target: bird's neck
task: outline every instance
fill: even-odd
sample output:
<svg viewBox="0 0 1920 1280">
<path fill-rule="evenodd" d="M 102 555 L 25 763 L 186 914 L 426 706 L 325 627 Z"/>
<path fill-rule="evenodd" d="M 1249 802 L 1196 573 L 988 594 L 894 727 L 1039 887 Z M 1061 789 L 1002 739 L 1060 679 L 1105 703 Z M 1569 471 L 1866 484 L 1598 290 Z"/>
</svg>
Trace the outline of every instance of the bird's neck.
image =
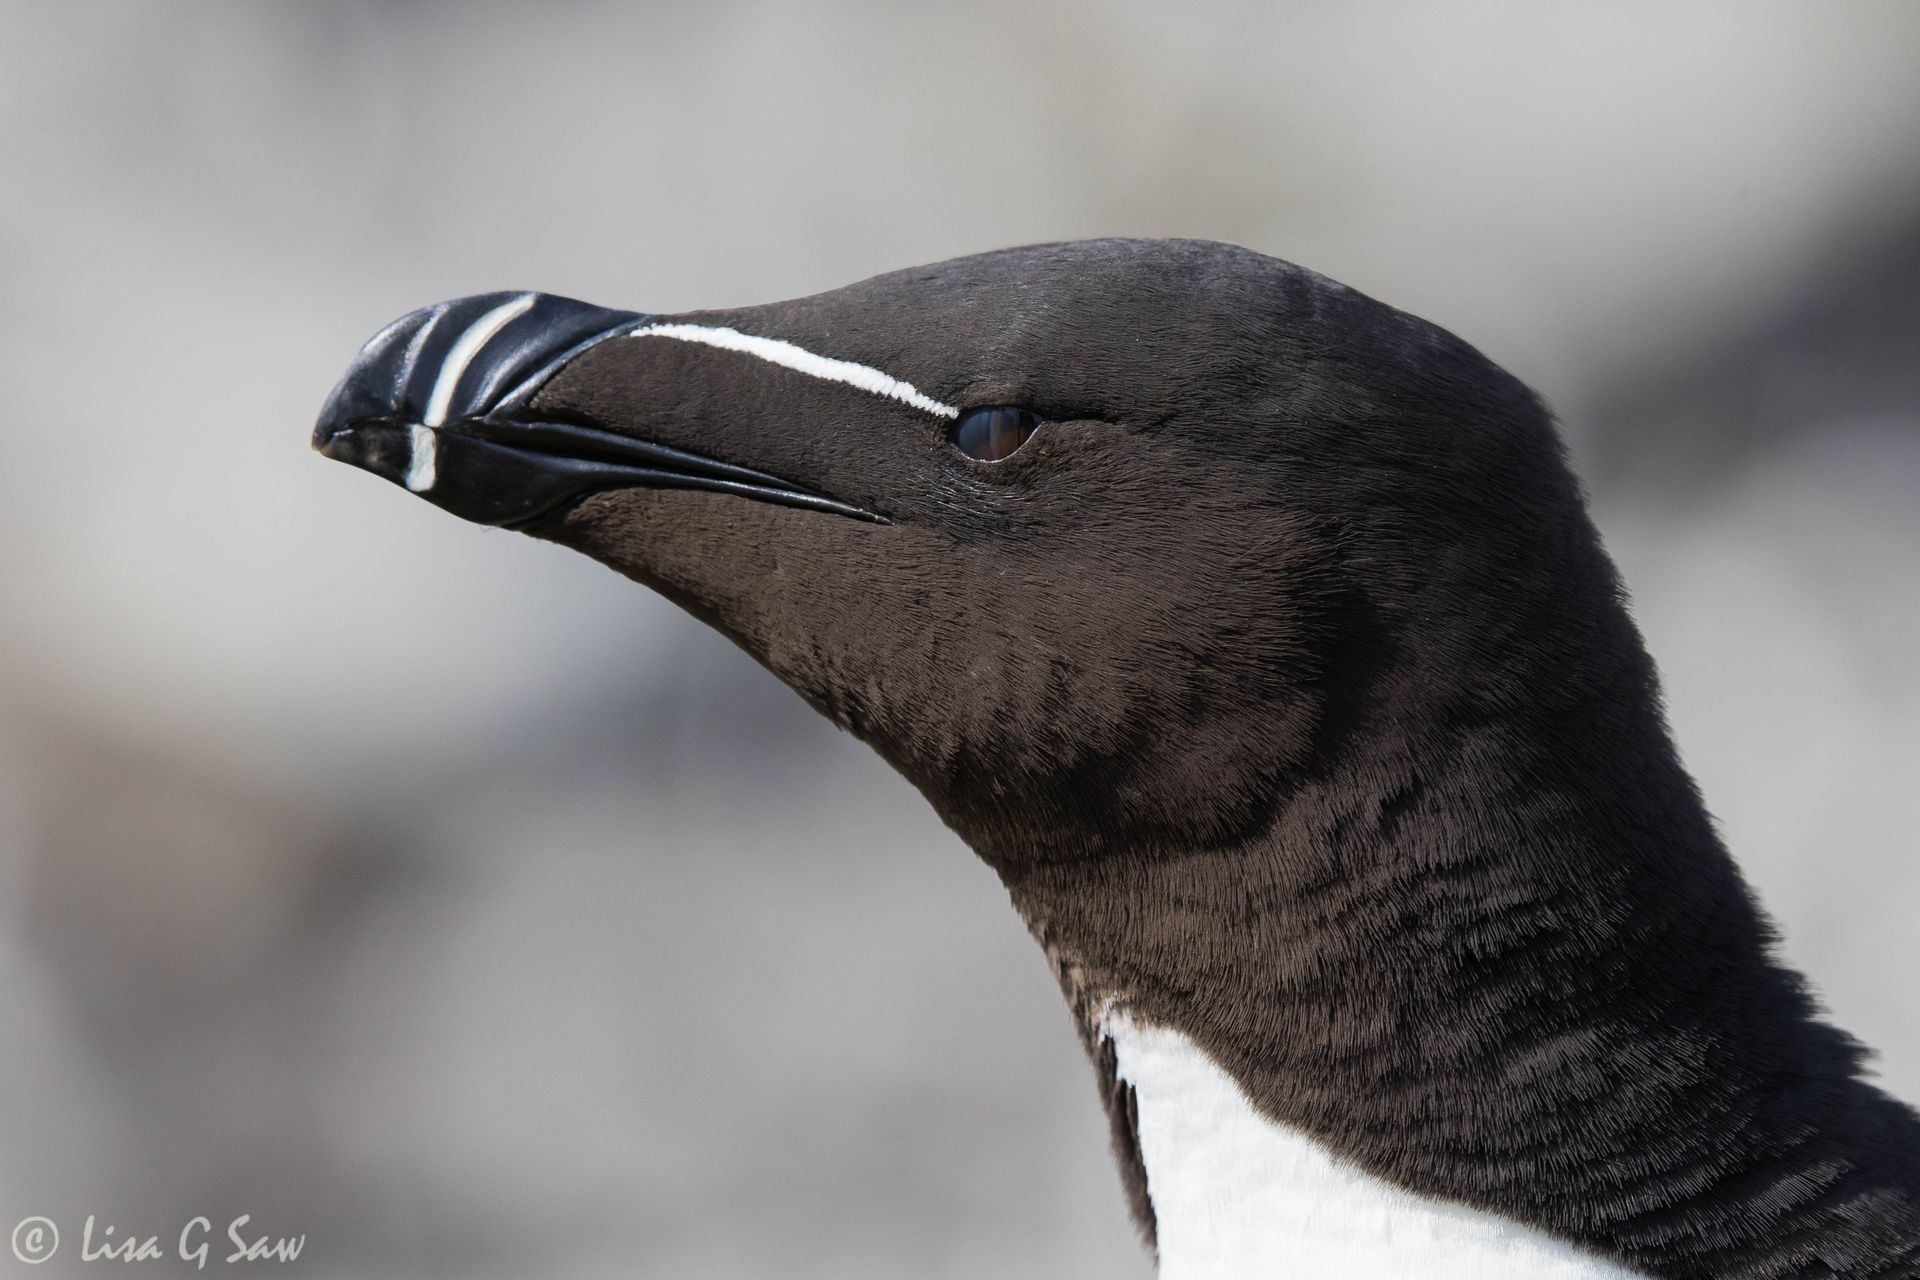
<svg viewBox="0 0 1920 1280">
<path fill-rule="evenodd" d="M 1169 1274 L 1236 1275 L 1234 1257 L 1326 1275 L 1447 1274 L 1433 1258 L 1411 1266 L 1401 1251 L 1433 1251 L 1492 1276 L 1920 1276 L 1920 1122 L 1858 1078 L 1859 1047 L 1816 1018 L 1798 978 L 1771 959 L 1767 927 L 1711 828 L 1655 717 L 1644 722 L 1565 726 L 1548 741 L 1469 724 L 1425 752 L 1336 756 L 1322 776 L 1295 779 L 1264 830 L 1237 843 L 1032 866 L 1007 878 L 1015 901 L 1053 958 L 1101 1069 L 1118 1152 L 1144 1226 L 1155 1235 Z"/>
</svg>

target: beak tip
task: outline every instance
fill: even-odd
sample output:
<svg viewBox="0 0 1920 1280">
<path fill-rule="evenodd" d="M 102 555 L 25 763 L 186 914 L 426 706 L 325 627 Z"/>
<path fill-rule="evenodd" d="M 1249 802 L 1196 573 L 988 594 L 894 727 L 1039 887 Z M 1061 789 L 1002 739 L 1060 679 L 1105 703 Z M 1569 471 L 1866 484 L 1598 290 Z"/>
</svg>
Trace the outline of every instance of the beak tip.
<svg viewBox="0 0 1920 1280">
<path fill-rule="evenodd" d="M 342 437 L 347 433 L 348 427 L 332 424 L 324 420 L 316 425 L 311 438 L 311 446 L 314 451 L 325 457 L 335 460 L 342 460 Z"/>
</svg>

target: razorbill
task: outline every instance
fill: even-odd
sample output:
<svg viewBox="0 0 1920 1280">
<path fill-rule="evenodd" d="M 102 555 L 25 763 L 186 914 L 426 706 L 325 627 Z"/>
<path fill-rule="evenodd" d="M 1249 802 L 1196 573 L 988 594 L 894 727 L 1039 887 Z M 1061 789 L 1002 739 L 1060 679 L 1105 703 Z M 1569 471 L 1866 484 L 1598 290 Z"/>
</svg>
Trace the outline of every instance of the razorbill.
<svg viewBox="0 0 1920 1280">
<path fill-rule="evenodd" d="M 1055 969 L 1096 1065 L 1131 1206 L 1167 1277 L 1920 1277 L 1920 1120 L 1861 1077 L 1862 1048 L 1822 1019 L 1722 845 L 1669 740 L 1655 676 L 1546 409 L 1525 387 L 1454 336 L 1299 267 L 1219 243 L 1109 240 L 1037 246 L 953 260 L 770 306 L 653 317 L 527 292 L 465 298 L 404 316 L 366 345 L 323 409 L 314 444 L 461 516 L 570 545 L 663 593 L 715 627 L 899 769 L 1002 879 Z"/>
</svg>

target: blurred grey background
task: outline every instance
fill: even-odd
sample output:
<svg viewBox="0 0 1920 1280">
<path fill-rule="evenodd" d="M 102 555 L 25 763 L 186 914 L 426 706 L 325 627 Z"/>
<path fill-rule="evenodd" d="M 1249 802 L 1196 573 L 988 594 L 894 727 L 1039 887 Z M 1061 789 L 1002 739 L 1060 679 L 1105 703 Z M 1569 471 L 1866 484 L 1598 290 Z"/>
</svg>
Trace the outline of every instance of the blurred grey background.
<svg viewBox="0 0 1920 1280">
<path fill-rule="evenodd" d="M 448 295 L 522 286 L 659 311 L 770 300 L 994 245 L 1112 233 L 1219 237 L 1302 262 L 1456 330 L 1543 391 L 1560 411 L 1667 683 L 1678 738 L 1734 848 L 1840 1021 L 1877 1047 L 1888 1086 L 1920 1100 L 1920 835 L 1920 8 L 1909 3 L 1003 4 L 915 7 L 870 0 L 684 4 L 9 3 L 0 31 L 0 1228 L 32 1213 L 167 1237 L 196 1213 L 309 1239 L 299 1270 L 315 1276 L 1143 1277 L 1082 1056 L 1048 971 L 994 881 L 901 780 L 711 633 L 579 556 L 458 521 L 306 449 L 311 417 L 356 346 L 393 315 Z M 78 1273 L 72 1245 L 41 1276 Z"/>
</svg>

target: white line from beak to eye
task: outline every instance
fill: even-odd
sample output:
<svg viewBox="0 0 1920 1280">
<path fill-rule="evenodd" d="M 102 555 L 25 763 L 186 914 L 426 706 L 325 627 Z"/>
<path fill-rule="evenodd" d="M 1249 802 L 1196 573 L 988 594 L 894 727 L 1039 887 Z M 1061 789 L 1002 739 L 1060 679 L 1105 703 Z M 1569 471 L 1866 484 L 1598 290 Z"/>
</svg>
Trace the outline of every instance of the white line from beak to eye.
<svg viewBox="0 0 1920 1280">
<path fill-rule="evenodd" d="M 417 493 L 431 489 L 436 480 L 437 448 L 435 429 L 444 424 L 460 377 L 485 344 L 510 322 L 534 305 L 538 295 L 523 293 L 483 314 L 464 331 L 449 351 L 438 372 L 421 423 L 409 428 L 409 465 L 405 480 L 406 488 Z"/>
<path fill-rule="evenodd" d="M 745 334 L 731 328 L 675 323 L 642 325 L 627 336 L 672 338 L 744 353 L 811 376 L 841 383 L 902 402 L 945 419 L 958 418 L 960 410 L 923 394 L 911 385 L 870 366 L 820 355 L 786 341 Z"/>
</svg>

